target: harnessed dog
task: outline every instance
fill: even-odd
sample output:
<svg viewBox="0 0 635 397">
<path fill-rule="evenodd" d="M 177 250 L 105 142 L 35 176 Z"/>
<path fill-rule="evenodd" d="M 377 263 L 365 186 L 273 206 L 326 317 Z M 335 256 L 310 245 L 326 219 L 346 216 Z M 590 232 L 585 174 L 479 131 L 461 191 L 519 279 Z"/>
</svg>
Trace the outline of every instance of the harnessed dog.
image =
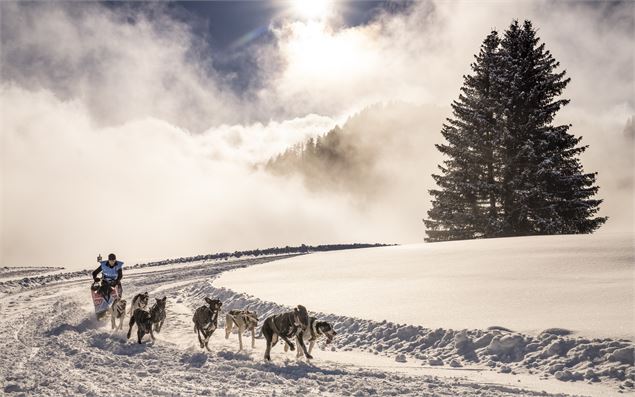
<svg viewBox="0 0 635 397">
<path fill-rule="evenodd" d="M 306 330 L 309 325 L 309 317 L 306 308 L 299 304 L 293 311 L 271 316 L 265 320 L 261 330 L 266 339 L 267 345 L 264 358 L 269 361 L 271 360 L 270 355 L 271 348 L 276 345 L 279 337 L 287 344 L 292 351 L 295 350 L 295 345 L 288 339 L 297 335 L 297 332 Z M 313 359 L 307 350 L 302 337 L 298 342 L 304 354 L 308 359 Z"/>
<path fill-rule="evenodd" d="M 205 300 L 208 304 L 208 306 L 202 306 L 197 308 L 193 316 L 194 330 L 197 334 L 200 345 L 201 348 L 205 348 L 209 351 L 211 351 L 208 346 L 209 339 L 217 328 L 218 315 L 223 302 L 217 299 L 210 299 L 206 297 Z M 201 334 L 203 335 L 203 339 L 201 338 Z"/>
<path fill-rule="evenodd" d="M 136 309 L 145 309 L 147 306 L 149 300 L 149 296 L 148 292 L 143 292 L 145 293 L 135 295 L 132 300 L 130 309 L 129 313 L 132 317 Z"/>
<path fill-rule="evenodd" d="M 112 329 L 116 328 L 120 330 L 122 329 L 123 321 L 125 315 L 126 307 L 126 300 L 117 298 L 109 308 L 111 319 L 111 323 Z M 116 326 L 116 320 L 119 319 L 119 327 Z"/>
<path fill-rule="evenodd" d="M 159 333 L 164 322 L 166 317 L 166 301 L 167 297 L 163 296 L 165 297 L 161 299 L 155 298 L 156 302 L 151 308 L 149 312 L 151 317 L 152 324 L 154 325 L 154 331 Z"/>
<path fill-rule="evenodd" d="M 326 344 L 330 344 L 337 333 L 334 330 L 330 323 L 323 321 L 319 321 L 314 317 L 309 317 L 309 326 L 307 330 L 303 331 L 299 331 L 296 336 L 296 340 L 299 342 L 300 339 L 305 339 L 308 335 L 309 346 L 308 351 L 310 355 L 314 346 L 317 340 L 321 336 L 327 336 Z M 297 349 L 297 357 L 301 357 L 301 351 Z M 285 352 L 288 350 L 288 345 L 286 343 L 284 348 Z"/>
<path fill-rule="evenodd" d="M 128 340 L 130 338 L 133 325 L 137 324 L 137 329 L 138 343 L 141 344 L 142 337 L 147 333 L 149 333 L 153 341 L 155 340 L 154 335 L 152 329 L 152 322 L 151 318 L 150 313 L 144 310 L 140 309 L 136 309 L 133 314 L 130 320 L 129 329 L 127 336 Z"/>
<path fill-rule="evenodd" d="M 238 329 L 239 351 L 243 350 L 242 335 L 245 330 L 251 330 L 252 340 L 252 349 L 255 348 L 255 328 L 258 322 L 258 318 L 255 312 L 247 310 L 230 310 L 226 316 L 225 321 L 225 338 L 228 339 L 235 325 Z"/>
</svg>

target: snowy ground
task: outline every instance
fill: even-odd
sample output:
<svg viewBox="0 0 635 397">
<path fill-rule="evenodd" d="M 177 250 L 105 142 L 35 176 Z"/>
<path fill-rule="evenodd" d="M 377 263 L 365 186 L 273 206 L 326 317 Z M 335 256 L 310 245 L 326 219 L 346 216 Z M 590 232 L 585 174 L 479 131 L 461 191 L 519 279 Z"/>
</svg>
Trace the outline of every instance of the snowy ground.
<svg viewBox="0 0 635 397">
<path fill-rule="evenodd" d="M 381 323 L 334 315 L 320 315 L 335 324 L 340 334 L 331 350 L 314 352 L 316 357 L 312 362 L 296 360 L 291 352 L 285 354 L 279 345 L 274 349 L 271 364 L 263 361 L 264 341 L 258 338 L 255 350 L 247 348 L 245 352 L 237 352 L 236 334 L 226 341 L 222 332 L 215 333 L 210 345 L 213 351 L 209 353 L 200 350 L 192 329 L 191 317 L 194 309 L 202 304 L 204 296 L 217 297 L 224 301 L 224 311 L 236 307 L 250 307 L 263 317 L 287 309 L 280 305 L 215 286 L 215 278 L 224 271 L 254 265 L 253 270 L 273 258 L 264 258 L 212 264 L 201 263 L 140 269 L 125 275 L 124 295 L 128 300 L 138 292 L 148 291 L 152 297 L 168 296 L 168 319 L 156 342 L 139 345 L 125 339 L 125 331 L 110 331 L 110 324 L 94 321 L 88 289 L 89 279 L 84 275 L 69 277 L 51 276 L 49 281 L 17 285 L 10 283 L 0 284 L 0 380 L 3 392 L 8 395 L 103 395 L 105 390 L 116 395 L 281 395 L 326 395 L 515 396 L 548 395 L 542 391 L 596 396 L 613 395 L 629 390 L 619 390 L 616 383 L 561 382 L 554 379 L 540 379 L 537 375 L 500 373 L 479 367 L 435 368 L 411 356 L 384 355 L 368 350 L 379 342 L 373 331 L 380 331 L 386 334 L 381 344 L 394 353 L 404 339 L 417 333 L 421 329 L 385 322 Z M 455 335 L 446 330 L 443 335 Z"/>
<path fill-rule="evenodd" d="M 633 234 L 600 233 L 589 235 L 508 238 L 375 248 L 356 251 L 339 251 L 300 256 L 238 271 L 224 273 L 215 284 L 279 303 L 292 305 L 300 298 L 312 310 L 423 326 L 427 328 L 486 329 L 491 326 L 500 326 L 516 331 L 537 335 L 545 329 L 556 327 L 568 329 L 583 337 L 608 337 L 633 339 L 635 330 L 634 306 L 635 262 L 633 251 Z"/>
</svg>

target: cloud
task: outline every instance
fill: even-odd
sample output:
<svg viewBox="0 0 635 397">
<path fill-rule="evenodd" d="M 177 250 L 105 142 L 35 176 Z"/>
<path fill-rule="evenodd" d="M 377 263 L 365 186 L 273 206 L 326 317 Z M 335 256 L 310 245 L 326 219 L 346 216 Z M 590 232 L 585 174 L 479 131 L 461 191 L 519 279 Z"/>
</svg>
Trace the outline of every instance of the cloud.
<svg viewBox="0 0 635 397">
<path fill-rule="evenodd" d="M 216 124 L 241 121 L 244 117 L 234 109 L 240 108 L 237 96 L 227 88 L 222 76 L 216 74 L 208 65 L 213 59 L 214 54 L 206 54 L 202 43 L 193 36 L 186 25 L 161 12 L 164 7 L 158 3 L 143 11 L 124 7 L 113 9 L 97 4 L 48 4 L 2 3 L 2 78 L 32 89 L 49 89 L 62 98 L 83 101 L 95 121 L 105 125 L 118 124 L 139 117 L 156 117 L 196 131 Z"/>
<path fill-rule="evenodd" d="M 1 126 L 3 131 L 2 262 L 8 264 L 52 264 L 78 266 L 85 265 L 99 252 L 114 251 L 123 258 L 139 260 L 264 246 L 347 240 L 346 231 L 333 227 L 341 218 L 352 218 L 345 202 L 332 197 L 311 197 L 299 182 L 278 180 L 249 166 L 248 162 L 234 158 L 234 152 L 211 152 L 205 141 L 211 138 L 204 134 L 194 135 L 162 120 L 151 118 L 135 120 L 116 127 L 99 127 L 92 122 L 89 109 L 80 101 L 62 101 L 47 91 L 30 91 L 17 87 L 4 87 L 0 93 L 4 109 Z M 367 226 L 362 219 L 357 219 L 360 228 Z M 264 126 L 260 132 L 265 133 L 270 126 Z M 288 124 L 302 124 L 301 119 Z"/>
<path fill-rule="evenodd" d="M 246 47 L 243 56 L 258 65 L 257 82 L 238 92 L 232 76 L 213 69 L 216 55 L 180 18 L 173 18 L 165 5 L 155 3 L 139 6 L 108 7 L 98 3 L 0 3 L 2 168 L 1 263 L 86 266 L 98 252 L 112 251 L 130 260 L 189 255 L 216 251 L 304 243 L 362 242 L 420 242 L 424 236 L 421 220 L 429 206 L 430 175 L 440 158 L 432 145 L 441 141 L 439 119 L 449 115 L 449 104 L 456 98 L 474 53 L 491 28 L 505 29 L 513 18 L 532 19 L 543 41 L 573 80 L 564 95 L 573 101 L 558 117 L 560 123 L 573 123 L 572 131 L 591 145 L 582 158 L 586 171 L 597 171 L 603 213 L 612 216 L 604 230 L 629 230 L 633 223 L 633 141 L 620 140 L 626 119 L 635 113 L 633 104 L 632 3 L 532 3 L 416 2 L 404 11 L 382 14 L 366 25 L 346 28 L 285 20 L 272 25 L 273 42 Z M 275 178 L 252 167 L 291 144 L 325 131 L 371 103 L 399 99 L 435 109 L 425 121 L 409 118 L 390 145 L 374 142 L 388 152 L 376 165 L 392 182 L 373 200 L 361 206 L 348 195 L 307 193 L 300 180 Z M 398 142 L 407 147 L 408 156 L 402 155 Z"/>
</svg>

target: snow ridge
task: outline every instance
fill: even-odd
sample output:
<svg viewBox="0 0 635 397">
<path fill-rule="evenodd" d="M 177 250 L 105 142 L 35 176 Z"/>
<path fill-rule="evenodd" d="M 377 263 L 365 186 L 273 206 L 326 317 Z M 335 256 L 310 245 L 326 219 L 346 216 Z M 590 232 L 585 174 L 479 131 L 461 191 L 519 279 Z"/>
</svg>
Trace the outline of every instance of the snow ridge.
<svg viewBox="0 0 635 397">
<path fill-rule="evenodd" d="M 358 350 L 395 357 L 395 361 L 404 362 L 410 359 L 421 361 L 423 365 L 459 367 L 477 365 L 484 365 L 500 372 L 525 372 L 547 378 L 551 376 L 563 381 L 613 382 L 618 381 L 623 383 L 617 387 L 632 390 L 635 382 L 634 351 L 633 343 L 627 340 L 593 339 L 566 336 L 566 330 L 549 329 L 536 336 L 527 335 L 496 327 L 486 330 L 474 330 L 430 329 L 419 326 L 384 321 L 380 322 L 330 314 L 312 312 L 308 307 L 310 313 L 321 320 L 330 322 L 338 334 L 331 346 L 331 350 Z M 291 310 L 292 308 L 220 287 L 214 287 L 210 282 L 202 286 L 192 286 L 183 293 L 192 299 L 201 300 L 206 296 L 217 298 L 223 302 L 223 310 L 247 308 L 257 312 L 261 321 L 273 314 Z"/>
</svg>

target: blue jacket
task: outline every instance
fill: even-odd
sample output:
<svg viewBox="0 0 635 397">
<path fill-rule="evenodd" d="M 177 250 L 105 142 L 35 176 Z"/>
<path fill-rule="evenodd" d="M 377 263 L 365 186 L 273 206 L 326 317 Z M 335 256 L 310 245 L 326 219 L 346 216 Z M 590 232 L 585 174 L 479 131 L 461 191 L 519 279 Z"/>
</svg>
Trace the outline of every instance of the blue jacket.
<svg viewBox="0 0 635 397">
<path fill-rule="evenodd" d="M 122 277 L 122 269 L 124 263 L 120 261 L 116 261 L 115 265 L 112 267 L 110 267 L 107 260 L 100 262 L 100 266 L 93 272 L 93 279 L 102 271 L 104 279 L 112 281 L 114 280 L 119 281 Z"/>
</svg>

